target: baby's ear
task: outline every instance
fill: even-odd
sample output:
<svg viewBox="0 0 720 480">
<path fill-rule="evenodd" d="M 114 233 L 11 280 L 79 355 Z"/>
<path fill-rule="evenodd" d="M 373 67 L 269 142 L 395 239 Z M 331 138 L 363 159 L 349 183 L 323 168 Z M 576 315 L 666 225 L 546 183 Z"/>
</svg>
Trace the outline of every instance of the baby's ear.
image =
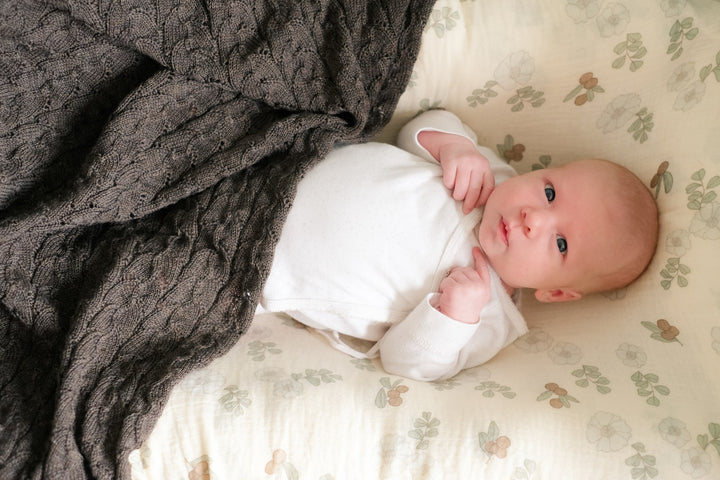
<svg viewBox="0 0 720 480">
<path fill-rule="evenodd" d="M 576 300 L 580 299 L 582 295 L 581 293 L 575 290 L 567 288 L 561 288 L 559 289 L 554 289 L 550 290 L 546 289 L 539 289 L 535 291 L 535 296 L 538 301 L 547 303 L 556 302 L 562 302 Z"/>
</svg>

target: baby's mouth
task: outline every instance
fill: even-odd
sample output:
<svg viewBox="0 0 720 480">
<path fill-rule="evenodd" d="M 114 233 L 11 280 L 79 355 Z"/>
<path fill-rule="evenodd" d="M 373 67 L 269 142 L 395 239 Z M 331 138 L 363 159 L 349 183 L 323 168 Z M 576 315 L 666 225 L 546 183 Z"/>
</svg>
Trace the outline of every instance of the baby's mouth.
<svg viewBox="0 0 720 480">
<path fill-rule="evenodd" d="M 501 216 L 498 226 L 498 235 L 499 237 L 505 245 L 508 245 L 508 229 L 507 225 L 502 217 Z"/>
</svg>

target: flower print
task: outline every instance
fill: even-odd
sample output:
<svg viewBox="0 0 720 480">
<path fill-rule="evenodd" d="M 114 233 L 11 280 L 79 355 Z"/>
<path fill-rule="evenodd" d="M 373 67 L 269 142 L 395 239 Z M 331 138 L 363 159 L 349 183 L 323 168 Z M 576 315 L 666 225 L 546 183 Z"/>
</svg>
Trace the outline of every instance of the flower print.
<svg viewBox="0 0 720 480">
<path fill-rule="evenodd" d="M 580 402 L 574 397 L 568 394 L 568 391 L 564 388 L 560 387 L 557 383 L 552 382 L 545 385 L 545 391 L 537 397 L 537 401 L 544 401 L 549 399 L 549 405 L 554 408 L 559 409 L 564 407 L 571 408 L 571 402 L 578 403 Z M 553 394 L 558 396 L 557 397 L 551 398 Z"/>
<path fill-rule="evenodd" d="M 622 127 L 631 120 L 640 107 L 641 102 L 640 97 L 636 94 L 625 94 L 617 97 L 606 107 L 597 122 L 597 127 L 601 129 L 605 134 Z"/>
<path fill-rule="evenodd" d="M 687 1 L 688 0 L 659 0 L 660 7 L 665 13 L 666 17 L 670 17 L 679 15 L 685 6 Z"/>
<path fill-rule="evenodd" d="M 680 448 L 686 444 L 692 436 L 686 427 L 685 423 L 677 419 L 671 417 L 667 417 L 659 423 L 658 428 L 663 439 L 675 446 Z"/>
<path fill-rule="evenodd" d="M 693 447 L 683 451 L 681 455 L 681 469 L 693 478 L 699 478 L 709 473 L 712 466 L 709 455 L 704 451 L 698 447 Z"/>
<path fill-rule="evenodd" d="M 588 424 L 586 435 L 589 442 L 595 444 L 598 451 L 606 452 L 617 451 L 626 446 L 631 435 L 631 429 L 626 422 L 619 417 L 611 413 L 602 411 L 595 413 Z"/>
<path fill-rule="evenodd" d="M 660 330 L 660 338 L 669 341 L 676 339 L 680 332 L 676 326 L 672 325 L 665 319 L 660 319 L 655 323 Z"/>
<path fill-rule="evenodd" d="M 529 82 L 535 69 L 534 60 L 526 51 L 522 50 L 513 53 L 509 55 L 499 64 L 494 73 L 495 79 L 503 89 L 510 90 L 519 85 L 524 85 Z"/>
<path fill-rule="evenodd" d="M 687 62 L 677 67 L 673 72 L 667 82 L 667 87 L 668 91 L 677 91 L 686 86 L 691 79 L 695 76 L 695 66 L 694 62 Z"/>
<path fill-rule="evenodd" d="M 647 360 L 647 356 L 643 350 L 638 346 L 626 343 L 624 343 L 615 351 L 618 358 L 622 361 L 624 365 L 639 368 L 645 364 Z"/>
<path fill-rule="evenodd" d="M 375 405 L 379 408 L 384 408 L 388 405 L 395 407 L 400 406 L 403 402 L 401 395 L 409 391 L 409 387 L 402 385 L 403 380 L 401 379 L 391 382 L 390 377 L 384 377 L 379 380 L 381 387 L 375 398 Z"/>
<path fill-rule="evenodd" d="M 514 345 L 524 351 L 531 353 L 536 353 L 548 350 L 553 343 L 553 339 L 545 332 L 539 328 L 535 327 L 529 329 L 529 332 L 515 341 Z"/>
<path fill-rule="evenodd" d="M 666 239 L 665 248 L 666 252 L 677 257 L 683 256 L 691 248 L 690 236 L 690 232 L 683 230 L 675 230 L 667 235 Z"/>
<path fill-rule="evenodd" d="M 392 406 L 398 406 L 402 404 L 403 400 L 400 394 L 406 393 L 410 388 L 404 385 L 403 385 L 399 385 L 392 389 L 387 392 L 388 400 L 388 404 Z"/>
<path fill-rule="evenodd" d="M 689 86 L 685 88 L 679 93 L 673 106 L 674 110 L 688 111 L 701 101 L 705 93 L 706 87 L 702 81 L 698 80 Z"/>
<path fill-rule="evenodd" d="M 566 11 L 567 15 L 577 23 L 584 23 L 598 14 L 602 3 L 598 0 L 567 0 Z"/>
<path fill-rule="evenodd" d="M 712 347 L 720 356 L 720 327 L 713 327 L 711 330 L 711 338 L 713 339 L 712 343 Z"/>
<path fill-rule="evenodd" d="M 294 379 L 291 378 L 275 382 L 273 392 L 274 395 L 282 398 L 289 399 L 297 397 L 303 394 L 303 384 Z"/>
<path fill-rule="evenodd" d="M 188 480 L 208 480 L 212 478 L 212 473 L 209 466 L 209 458 L 207 455 L 203 455 L 203 456 L 195 460 L 191 465 L 193 467 L 191 471 L 188 472 Z"/>
<path fill-rule="evenodd" d="M 630 16 L 629 12 L 625 6 L 619 3 L 614 3 L 605 7 L 596 19 L 596 22 L 602 37 L 608 37 L 613 35 L 622 34 L 630 21 Z"/>
<path fill-rule="evenodd" d="M 489 454 L 501 459 L 507 457 L 507 450 L 511 444 L 510 439 L 506 436 L 500 436 L 494 441 L 488 441 L 484 446 L 485 451 Z"/>
<path fill-rule="evenodd" d="M 578 85 L 564 98 L 564 102 L 568 101 L 574 97 L 574 102 L 576 106 L 581 106 L 595 98 L 596 93 L 604 93 L 604 89 L 598 85 L 599 81 L 592 72 L 586 72 L 579 78 Z M 584 89 L 585 93 L 580 93 Z"/>
<path fill-rule="evenodd" d="M 488 462 L 492 460 L 493 456 L 503 460 L 507 455 L 507 449 L 510 447 L 511 443 L 510 439 L 504 435 L 500 435 L 500 430 L 495 421 L 491 421 L 487 432 L 480 432 L 478 435 L 478 440 L 481 450 L 488 456 Z"/>
<path fill-rule="evenodd" d="M 581 350 L 577 345 L 566 342 L 559 342 L 554 345 L 547 355 L 552 359 L 554 363 L 561 365 L 570 365 L 578 363 L 581 359 L 583 355 Z"/>
<path fill-rule="evenodd" d="M 287 460 L 287 453 L 281 449 L 277 449 L 273 451 L 272 458 L 266 464 L 264 472 L 270 475 L 275 474 L 279 467 L 281 467 Z"/>
<path fill-rule="evenodd" d="M 720 239 L 720 203 L 707 203 L 702 205 L 699 211 L 694 217 L 689 228 L 691 233 L 700 238 L 708 240 L 716 240 Z"/>
</svg>

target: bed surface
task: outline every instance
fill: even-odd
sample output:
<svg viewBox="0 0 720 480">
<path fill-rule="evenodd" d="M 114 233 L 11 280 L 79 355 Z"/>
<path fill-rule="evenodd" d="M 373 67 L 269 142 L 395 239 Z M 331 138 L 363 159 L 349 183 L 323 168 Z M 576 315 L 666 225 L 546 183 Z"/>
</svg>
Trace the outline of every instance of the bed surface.
<svg viewBox="0 0 720 480">
<path fill-rule="evenodd" d="M 587 478 L 598 479 L 720 479 L 720 200 L 720 1 L 709 0 L 695 2 L 654 0 L 632 2 L 564 1 L 438 1 L 431 16 L 411 82 L 381 140 L 389 141 L 405 121 L 426 108 L 447 108 L 476 130 L 481 143 L 495 149 L 520 172 L 561 165 L 586 156 L 612 159 L 632 169 L 654 193 L 662 215 L 657 254 L 645 274 L 632 286 L 565 305 L 540 305 L 525 294 L 522 306 L 531 330 L 492 361 L 440 383 L 420 383 L 385 373 L 377 361 L 357 360 L 330 348 L 324 340 L 287 317 L 269 314 L 256 317 L 250 330 L 228 354 L 184 379 L 175 389 L 151 437 L 130 456 L 134 480 L 179 478 L 396 479 L 470 478 L 515 479 Z"/>
</svg>

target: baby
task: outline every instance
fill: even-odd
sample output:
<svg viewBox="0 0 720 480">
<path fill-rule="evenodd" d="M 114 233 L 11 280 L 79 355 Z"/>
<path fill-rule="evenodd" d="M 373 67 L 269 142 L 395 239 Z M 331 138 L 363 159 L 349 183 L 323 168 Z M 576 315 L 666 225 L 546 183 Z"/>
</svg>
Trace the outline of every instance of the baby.
<svg viewBox="0 0 720 480">
<path fill-rule="evenodd" d="M 657 208 L 649 191 L 629 170 L 605 160 L 584 160 L 559 168 L 538 170 L 519 176 L 490 150 L 477 145 L 475 135 L 451 112 L 435 110 L 418 115 L 399 132 L 398 147 L 375 143 L 338 147 L 302 179 L 278 245 L 260 305 L 266 310 L 287 313 L 325 336 L 335 347 L 357 357 L 380 357 L 386 371 L 423 381 L 449 378 L 463 369 L 483 364 L 528 330 L 518 307 L 520 288 L 533 289 L 537 299 L 545 303 L 574 300 L 591 293 L 623 287 L 640 275 L 653 255 L 657 237 Z M 373 342 L 370 350 L 360 351 L 357 339 Z"/>
</svg>

